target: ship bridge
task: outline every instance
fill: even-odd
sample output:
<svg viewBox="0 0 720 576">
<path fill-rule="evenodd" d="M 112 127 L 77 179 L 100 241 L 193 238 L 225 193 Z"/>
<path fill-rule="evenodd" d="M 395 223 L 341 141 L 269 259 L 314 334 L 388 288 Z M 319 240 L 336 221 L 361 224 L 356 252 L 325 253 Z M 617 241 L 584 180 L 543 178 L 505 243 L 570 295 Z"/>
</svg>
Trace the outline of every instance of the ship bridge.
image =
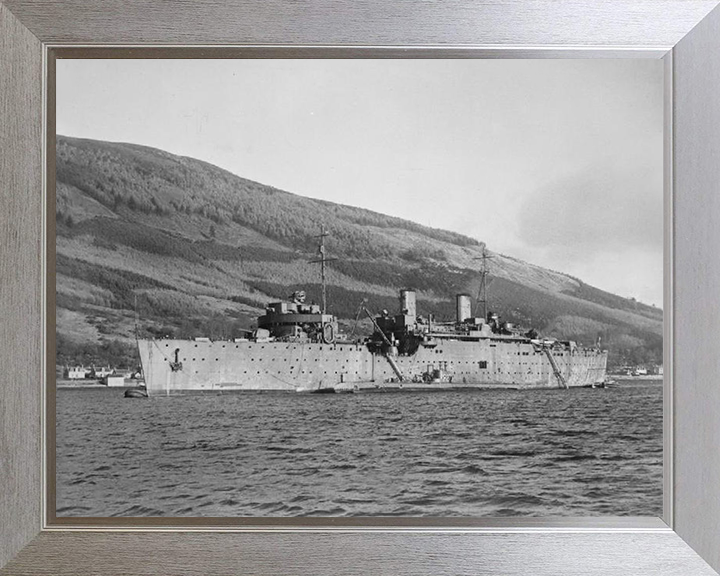
<svg viewBox="0 0 720 576">
<path fill-rule="evenodd" d="M 258 332 L 262 330 L 267 332 L 263 334 L 258 334 L 258 338 L 263 336 L 296 341 L 321 341 L 327 343 L 334 343 L 337 332 L 337 320 L 332 314 L 325 314 L 321 312 L 320 306 L 313 304 L 306 304 L 298 302 L 277 302 L 269 305 L 266 309 L 266 314 L 258 318 Z"/>
</svg>

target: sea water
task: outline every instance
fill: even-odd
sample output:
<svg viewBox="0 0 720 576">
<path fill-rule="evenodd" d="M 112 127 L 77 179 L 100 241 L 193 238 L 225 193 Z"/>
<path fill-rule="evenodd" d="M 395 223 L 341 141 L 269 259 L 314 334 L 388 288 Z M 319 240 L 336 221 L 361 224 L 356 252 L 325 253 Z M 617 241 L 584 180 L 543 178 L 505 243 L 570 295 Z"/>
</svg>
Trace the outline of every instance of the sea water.
<svg viewBox="0 0 720 576">
<path fill-rule="evenodd" d="M 662 383 L 638 382 L 608 389 L 315 395 L 267 393 L 125 399 L 121 389 L 62 389 L 57 392 L 56 460 L 57 516 L 564 516 L 631 515 L 658 516 L 662 513 Z"/>
</svg>

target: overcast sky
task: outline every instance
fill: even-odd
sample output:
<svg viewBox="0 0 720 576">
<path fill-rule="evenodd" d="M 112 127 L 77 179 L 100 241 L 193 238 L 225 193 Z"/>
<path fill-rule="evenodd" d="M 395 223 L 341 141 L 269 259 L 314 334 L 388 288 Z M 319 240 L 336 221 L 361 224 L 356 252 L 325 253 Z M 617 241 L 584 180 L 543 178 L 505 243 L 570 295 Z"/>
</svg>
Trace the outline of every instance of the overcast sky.
<svg viewBox="0 0 720 576">
<path fill-rule="evenodd" d="M 457 231 L 487 242 L 489 249 L 570 274 L 607 291 L 662 306 L 662 168 L 663 74 L 661 60 L 586 60 L 58 60 L 57 65 L 57 132 L 63 135 L 142 144 L 208 161 L 236 174 L 298 194 L 364 207 L 436 227 Z"/>
</svg>

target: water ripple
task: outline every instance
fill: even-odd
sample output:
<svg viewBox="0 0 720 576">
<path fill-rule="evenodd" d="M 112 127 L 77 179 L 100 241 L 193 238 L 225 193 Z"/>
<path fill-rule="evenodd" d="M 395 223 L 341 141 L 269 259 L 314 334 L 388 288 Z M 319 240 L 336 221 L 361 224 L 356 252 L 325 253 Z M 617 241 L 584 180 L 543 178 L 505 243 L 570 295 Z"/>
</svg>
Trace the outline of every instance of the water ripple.
<svg viewBox="0 0 720 576">
<path fill-rule="evenodd" d="M 116 390 L 59 390 L 57 397 L 57 515 L 64 516 L 504 516 L 661 515 L 662 505 L 662 386 L 650 385 L 598 390 L 414 394 L 299 395 L 291 394 L 154 398 L 128 401 Z"/>
</svg>

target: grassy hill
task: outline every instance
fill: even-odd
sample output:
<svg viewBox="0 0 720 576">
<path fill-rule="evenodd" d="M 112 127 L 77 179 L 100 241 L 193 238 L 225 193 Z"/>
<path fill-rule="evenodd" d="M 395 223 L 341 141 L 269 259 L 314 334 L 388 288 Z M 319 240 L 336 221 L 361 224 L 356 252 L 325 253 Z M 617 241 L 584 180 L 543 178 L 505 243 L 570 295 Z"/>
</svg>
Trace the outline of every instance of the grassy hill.
<svg viewBox="0 0 720 576">
<path fill-rule="evenodd" d="M 317 256 L 317 235 L 322 224 L 330 234 L 326 249 L 337 261 L 329 265 L 329 307 L 351 331 L 360 301 L 367 297 L 370 309 L 397 310 L 397 290 L 408 286 L 417 289 L 420 313 L 452 318 L 455 292 L 478 293 L 477 260 L 485 244 L 475 239 L 362 209 L 303 197 L 239 177 L 207 163 L 142 146 L 57 137 L 57 364 L 91 363 L 134 364 L 135 305 L 140 333 L 157 335 L 233 337 L 252 327 L 255 318 L 269 301 L 286 298 L 295 289 L 305 289 L 310 299 L 320 301 L 318 266 L 307 264 Z M 491 307 L 508 320 L 539 329 L 543 334 L 594 344 L 600 336 L 612 363 L 662 361 L 662 310 L 594 288 L 572 277 L 493 252 L 490 238 L 487 250 L 493 255 L 489 288 Z M 363 321 L 355 330 L 368 332 L 369 326 Z"/>
</svg>

